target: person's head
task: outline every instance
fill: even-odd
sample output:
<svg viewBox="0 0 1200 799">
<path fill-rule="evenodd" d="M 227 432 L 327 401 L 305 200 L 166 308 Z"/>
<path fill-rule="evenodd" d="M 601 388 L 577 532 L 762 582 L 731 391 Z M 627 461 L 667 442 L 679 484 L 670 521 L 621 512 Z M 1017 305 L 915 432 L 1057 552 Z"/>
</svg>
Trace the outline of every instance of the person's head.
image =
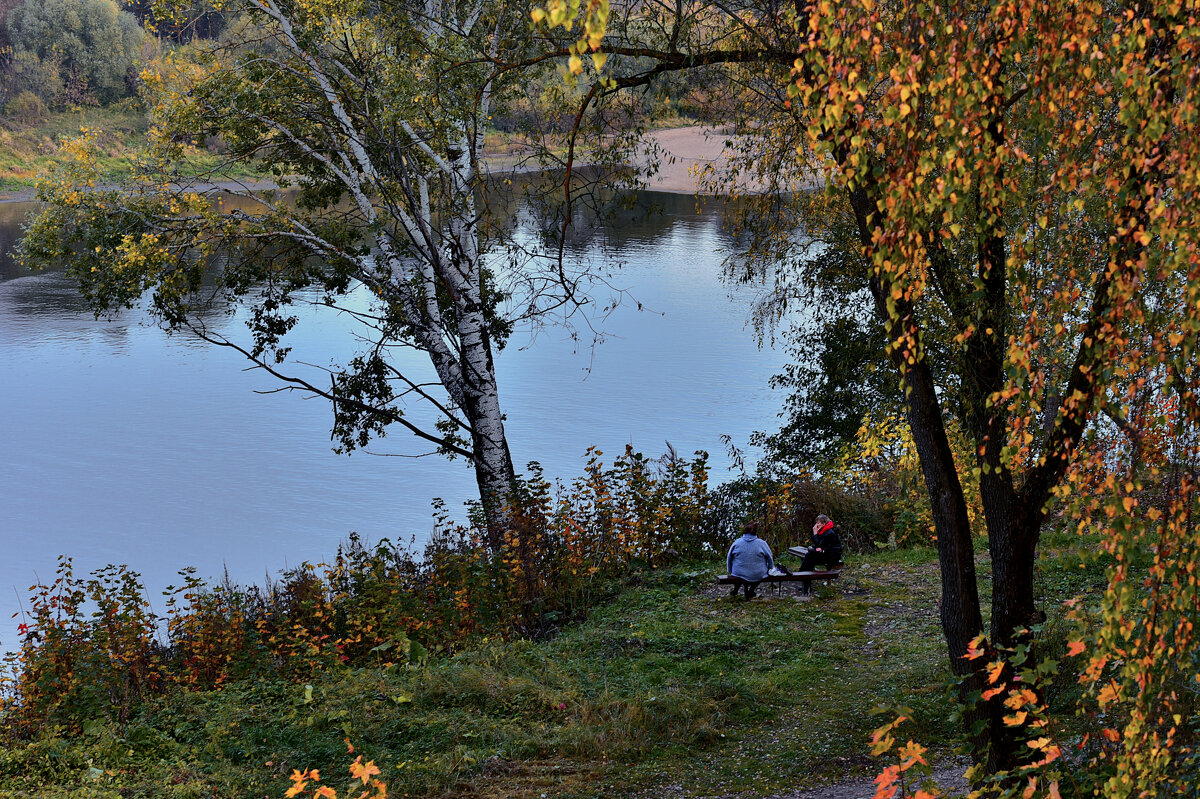
<svg viewBox="0 0 1200 799">
<path fill-rule="evenodd" d="M 751 521 L 743 524 L 742 531 L 743 535 L 747 535 L 758 536 L 760 527 L 759 523 L 755 521 Z"/>
<path fill-rule="evenodd" d="M 826 515 L 822 514 L 817 516 L 813 528 L 814 532 L 818 532 L 824 527 L 833 521 Z"/>
</svg>

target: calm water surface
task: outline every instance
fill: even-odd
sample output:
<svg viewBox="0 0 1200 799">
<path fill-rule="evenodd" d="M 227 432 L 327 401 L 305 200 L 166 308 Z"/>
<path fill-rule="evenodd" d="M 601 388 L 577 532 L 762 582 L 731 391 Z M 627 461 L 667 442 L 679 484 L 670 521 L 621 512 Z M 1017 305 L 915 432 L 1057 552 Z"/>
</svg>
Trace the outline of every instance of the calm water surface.
<svg viewBox="0 0 1200 799">
<path fill-rule="evenodd" d="M 338 456 L 331 451 L 329 405 L 288 393 L 255 394 L 276 387 L 267 376 L 245 370 L 240 355 L 181 336 L 167 336 L 138 310 L 95 321 L 62 273 L 25 274 L 7 257 L 30 205 L 0 203 L 0 480 L 0 646 L 11 646 L 15 621 L 9 622 L 35 578 L 52 579 L 58 554 L 71 554 L 80 574 L 114 561 L 142 572 L 154 598 L 183 566 L 196 566 L 201 575 L 253 581 L 305 560 L 322 561 L 353 530 L 373 541 L 385 537 L 423 542 L 431 531 L 430 499 L 441 496 L 456 511 L 475 489 L 472 471 L 462 463 L 431 457 Z M 594 348 L 580 347 L 560 330 L 516 334 L 497 365 L 509 437 L 517 464 L 539 459 L 550 476 L 576 477 L 589 444 L 615 455 L 629 442 L 649 456 L 660 455 L 668 439 L 684 456 L 699 448 L 710 451 L 717 480 L 729 474 L 721 433 L 743 446 L 752 430 L 772 427 L 779 402 L 766 384 L 783 357 L 757 348 L 745 322 L 753 290 L 730 291 L 720 280 L 720 262 L 729 243 L 713 210 L 697 215 L 693 198 L 657 194 L 663 213 L 605 234 L 605 256 L 625 264 L 614 280 L 652 311 L 624 305 L 604 322 L 605 342 Z M 291 336 L 295 358 L 326 364 L 354 350 L 343 319 L 313 308 Z M 373 450 L 411 454 L 420 451 L 398 430 Z M 241 318 L 217 317 L 212 324 L 233 336 L 245 332 Z M 576 248 L 575 257 L 601 258 L 598 239 Z"/>
</svg>

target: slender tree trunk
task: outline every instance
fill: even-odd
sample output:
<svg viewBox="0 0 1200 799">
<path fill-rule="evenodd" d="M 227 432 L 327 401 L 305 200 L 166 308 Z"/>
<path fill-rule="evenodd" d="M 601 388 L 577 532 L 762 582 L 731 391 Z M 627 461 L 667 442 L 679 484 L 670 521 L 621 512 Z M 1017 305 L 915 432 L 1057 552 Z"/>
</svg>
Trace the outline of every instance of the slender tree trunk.
<svg viewBox="0 0 1200 799">
<path fill-rule="evenodd" d="M 975 666 L 965 658 L 971 641 L 982 632 L 982 617 L 975 570 L 972 532 L 966 502 L 946 430 L 933 376 L 927 361 L 919 355 L 910 363 L 904 353 L 888 346 L 890 357 L 904 379 L 907 416 L 928 492 L 937 539 L 942 588 L 940 616 L 953 673 L 964 678 L 960 691 L 962 699 L 982 686 L 981 677 Z M 915 345 L 921 333 L 909 308 L 898 302 L 889 310 L 887 301 L 890 290 L 878 276 L 870 278 L 869 285 L 877 313 L 885 323 L 889 340 L 894 341 L 906 334 Z M 849 196 L 863 246 L 871 247 L 871 223 L 876 207 L 865 191 L 856 191 Z M 981 716 L 964 702 L 966 729 L 970 731 Z M 973 751 L 982 751 L 981 739 L 974 741 Z"/>
<path fill-rule="evenodd" d="M 1032 513 L 1021 507 L 1020 499 L 1005 476 L 993 473 L 981 477 L 981 499 L 986 519 L 992 565 L 992 593 L 990 636 L 996 646 L 1009 647 L 1017 643 L 1023 631 L 1038 620 L 1033 583 L 1035 552 L 1042 515 L 1040 510 Z M 1011 770 L 1019 765 L 1020 755 L 1026 752 L 1014 729 L 1002 722 L 1008 711 L 1001 702 L 1006 696 L 1002 694 L 983 704 L 982 709 L 987 718 L 988 742 L 986 765 L 988 774 Z"/>
<path fill-rule="evenodd" d="M 507 504 L 515 481 L 515 471 L 503 424 L 491 342 L 481 301 L 482 293 L 476 281 L 470 288 L 463 302 L 459 322 L 463 386 L 462 393 L 463 411 L 470 425 L 476 477 L 487 525 L 488 544 L 493 551 L 501 547 L 508 524 Z"/>
<path fill-rule="evenodd" d="M 927 364 L 921 359 L 914 365 L 908 365 L 905 375 L 907 415 L 930 499 L 936 534 L 942 587 L 940 617 L 953 673 L 963 679 L 960 685 L 960 701 L 963 707 L 965 729 L 972 738 L 972 752 L 979 754 L 990 749 L 987 744 L 993 731 L 989 722 L 977 735 L 972 733 L 978 721 L 989 719 L 985 709 L 971 706 L 968 695 L 983 689 L 983 680 L 978 665 L 965 658 L 972 640 L 982 632 L 982 619 L 975 566 L 972 531 L 966 502 L 947 434 L 932 375 Z"/>
<path fill-rule="evenodd" d="M 507 505 L 515 480 L 515 470 L 503 426 L 494 378 L 477 392 L 468 391 L 465 413 L 471 424 L 472 447 L 476 479 L 487 524 L 488 545 L 494 550 L 502 544 L 509 516 Z"/>
</svg>

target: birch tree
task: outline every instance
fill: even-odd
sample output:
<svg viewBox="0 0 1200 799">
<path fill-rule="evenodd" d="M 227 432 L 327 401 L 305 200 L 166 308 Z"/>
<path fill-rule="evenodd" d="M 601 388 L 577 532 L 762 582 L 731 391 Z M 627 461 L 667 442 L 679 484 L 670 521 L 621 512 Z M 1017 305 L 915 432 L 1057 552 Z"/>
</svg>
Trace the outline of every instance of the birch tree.
<svg viewBox="0 0 1200 799">
<path fill-rule="evenodd" d="M 497 95 L 518 86 L 518 74 L 498 81 L 489 67 L 501 45 L 529 24 L 490 0 L 234 0 L 222 9 L 239 16 L 218 46 L 177 51 L 141 75 L 154 122 L 148 163 L 128 186 L 100 187 L 87 134 L 67 147 L 78 156 L 72 166 L 42 183 L 41 198 L 50 204 L 31 227 L 22 249 L 28 262 L 66 261 L 97 313 L 132 305 L 146 294 L 162 323 L 237 350 L 289 388 L 324 397 L 334 404 L 334 436 L 345 450 L 363 446 L 392 426 L 402 427 L 434 450 L 472 462 L 494 546 L 503 526 L 498 510 L 514 478 L 493 359 L 515 324 L 554 311 L 566 316 L 579 305 L 579 277 L 517 241 L 507 223 L 488 213 L 480 158 L 486 123 Z M 341 309 L 363 343 L 360 353 L 322 378 L 289 362 L 286 333 L 299 321 L 293 309 L 316 289 L 322 303 Z M 245 163 L 295 191 L 263 192 L 225 184 L 220 192 L 182 174 L 186 146 L 204 140 L 220 142 L 230 161 Z M 217 298 L 249 309 L 251 335 L 244 341 L 223 335 L 204 322 L 203 312 Z M 408 347 L 425 354 L 437 378 L 421 380 L 394 355 Z M 435 422 L 409 412 L 415 401 L 434 411 Z M 364 288 L 371 294 L 365 306 L 349 299 Z"/>
</svg>

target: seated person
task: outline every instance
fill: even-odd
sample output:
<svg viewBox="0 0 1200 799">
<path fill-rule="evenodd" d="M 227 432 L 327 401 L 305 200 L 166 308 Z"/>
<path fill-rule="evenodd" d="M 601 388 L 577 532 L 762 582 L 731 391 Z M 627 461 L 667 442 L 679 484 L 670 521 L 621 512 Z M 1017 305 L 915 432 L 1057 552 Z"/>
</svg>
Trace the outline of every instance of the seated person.
<svg viewBox="0 0 1200 799">
<path fill-rule="evenodd" d="M 813 546 L 807 548 L 807 552 L 803 557 L 801 571 L 811 571 L 818 565 L 828 568 L 836 567 L 842 560 L 842 545 L 834 522 L 827 515 L 819 515 L 813 527 Z"/>
<path fill-rule="evenodd" d="M 827 515 L 819 515 L 813 527 L 813 546 L 809 547 L 807 553 L 803 556 L 800 571 L 813 571 L 818 566 L 828 569 L 834 568 L 842 561 L 842 545 L 834 522 Z M 805 594 L 809 593 L 810 587 L 809 581 L 805 581 L 802 590 Z"/>
<path fill-rule="evenodd" d="M 757 536 L 759 525 L 754 521 L 743 526 L 743 535 L 732 544 L 727 555 L 727 568 L 730 575 L 741 580 L 734 584 L 729 596 L 736 597 L 739 586 L 744 586 L 745 599 L 754 598 L 758 583 L 763 580 L 774 565 L 773 557 L 769 546 Z"/>
</svg>

